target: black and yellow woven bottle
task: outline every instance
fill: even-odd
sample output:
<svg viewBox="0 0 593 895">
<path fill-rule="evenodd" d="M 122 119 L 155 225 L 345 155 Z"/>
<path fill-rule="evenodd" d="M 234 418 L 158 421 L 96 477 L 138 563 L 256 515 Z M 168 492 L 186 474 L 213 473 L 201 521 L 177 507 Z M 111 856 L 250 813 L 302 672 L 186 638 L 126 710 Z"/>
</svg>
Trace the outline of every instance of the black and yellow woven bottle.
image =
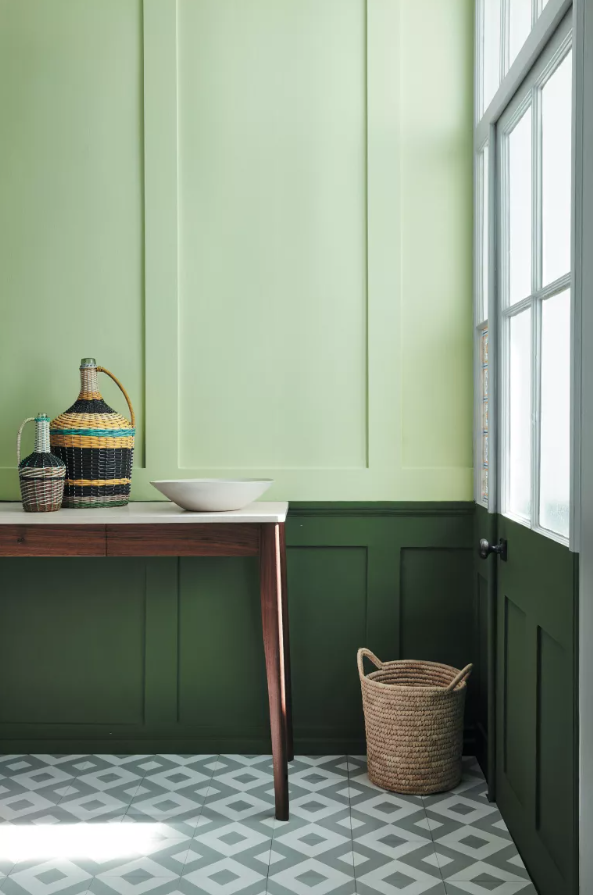
<svg viewBox="0 0 593 895">
<path fill-rule="evenodd" d="M 135 425 L 135 414 L 127 392 L 114 375 L 104 368 L 96 365 L 95 358 L 83 358 L 80 365 L 81 389 L 76 402 L 67 410 L 50 423 L 50 440 L 52 452 L 65 462 L 67 470 L 62 507 L 69 508 L 113 507 L 127 504 L 129 500 L 133 460 Z M 98 372 L 104 372 L 114 380 L 125 396 L 130 412 L 131 422 L 107 405 L 99 392 L 97 376 Z"/>
</svg>

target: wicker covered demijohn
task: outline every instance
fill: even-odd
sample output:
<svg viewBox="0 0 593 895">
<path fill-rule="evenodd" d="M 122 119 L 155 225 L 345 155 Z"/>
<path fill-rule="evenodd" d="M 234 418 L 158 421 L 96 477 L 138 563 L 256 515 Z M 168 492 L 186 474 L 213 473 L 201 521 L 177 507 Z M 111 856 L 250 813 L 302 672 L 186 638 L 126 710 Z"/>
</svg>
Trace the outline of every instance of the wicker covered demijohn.
<svg viewBox="0 0 593 895">
<path fill-rule="evenodd" d="M 450 666 L 431 662 L 405 660 L 382 662 L 368 649 L 359 649 L 357 659 L 364 707 L 369 779 L 379 787 L 401 793 L 423 795 L 452 789 L 460 782 L 462 768 L 463 720 L 466 689 L 465 680 L 472 670 L 471 663 L 461 671 Z M 363 665 L 365 655 L 378 669 L 365 676 Z"/>
<path fill-rule="evenodd" d="M 38 413 L 35 418 L 27 418 L 19 429 L 17 439 L 17 461 L 23 509 L 27 512 L 51 512 L 61 509 L 66 471 L 65 462 L 50 452 L 49 417 L 44 413 Z M 29 422 L 35 422 L 35 436 L 34 451 L 21 461 L 20 454 L 21 439 L 24 427 Z"/>
<path fill-rule="evenodd" d="M 50 440 L 53 453 L 65 462 L 67 470 L 63 506 L 72 508 L 109 507 L 128 504 L 130 493 L 135 431 L 135 416 L 129 397 L 120 382 L 108 370 L 96 365 L 94 358 L 84 358 L 80 365 L 81 389 L 76 402 L 67 410 L 52 421 L 50 427 Z M 97 372 L 104 372 L 114 380 L 125 396 L 130 412 L 131 422 L 107 405 L 98 391 Z"/>
</svg>

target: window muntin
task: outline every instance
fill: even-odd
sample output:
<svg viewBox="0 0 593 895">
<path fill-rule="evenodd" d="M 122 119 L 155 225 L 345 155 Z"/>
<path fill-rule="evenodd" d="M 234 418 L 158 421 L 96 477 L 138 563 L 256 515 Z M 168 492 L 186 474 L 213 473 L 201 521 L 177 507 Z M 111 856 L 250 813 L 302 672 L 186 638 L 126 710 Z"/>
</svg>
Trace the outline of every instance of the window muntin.
<svg viewBox="0 0 593 895">
<path fill-rule="evenodd" d="M 499 327 L 501 343 L 501 512 L 520 522 L 565 542 L 569 533 L 570 483 L 570 441 L 571 299 L 571 146 L 572 86 L 570 33 L 569 29 L 546 65 L 545 57 L 510 105 L 498 125 L 498 147 L 501 169 L 497 190 L 500 204 L 500 285 Z M 520 255 L 515 263 L 513 253 Z"/>
<path fill-rule="evenodd" d="M 477 118 L 481 119 L 497 91 L 502 80 L 509 70 L 530 34 L 536 21 L 549 0 L 479 0 L 478 32 L 478 64 L 479 82 L 481 86 L 478 99 Z"/>
</svg>

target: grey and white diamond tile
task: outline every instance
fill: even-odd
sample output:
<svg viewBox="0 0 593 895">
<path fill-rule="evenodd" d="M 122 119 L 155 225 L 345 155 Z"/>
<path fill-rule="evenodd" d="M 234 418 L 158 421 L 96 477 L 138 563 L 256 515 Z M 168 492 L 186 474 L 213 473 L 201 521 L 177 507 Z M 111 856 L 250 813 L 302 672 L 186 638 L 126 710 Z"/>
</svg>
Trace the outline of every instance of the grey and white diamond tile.
<svg viewBox="0 0 593 895">
<path fill-rule="evenodd" d="M 434 843 L 435 852 L 442 875 L 445 881 L 463 879 L 466 872 L 475 873 L 477 866 L 481 867 L 481 874 L 487 881 L 495 871 L 502 871 L 508 874 L 505 878 L 509 881 L 518 882 L 529 879 L 528 875 L 520 858 L 514 846 L 506 847 L 501 851 L 495 854 L 489 854 L 485 860 L 479 862 L 475 856 L 468 853 L 461 853 L 445 847 L 439 843 Z M 471 878 L 480 879 L 477 876 Z"/>
<path fill-rule="evenodd" d="M 217 764 L 217 756 L 183 756 L 160 755 L 150 757 L 139 765 L 137 770 L 145 772 L 126 811 L 125 822 L 165 822 L 173 826 L 180 834 L 193 836 L 197 822 L 210 790 L 212 773 Z"/>
<path fill-rule="evenodd" d="M 8 795 L 0 801 L 0 818 L 3 824 L 15 825 L 48 824 L 57 823 L 61 819 L 65 819 L 66 815 L 58 809 L 63 797 L 51 792 L 49 798 L 39 792 L 27 792 L 16 795 Z"/>
<path fill-rule="evenodd" d="M 107 768 L 77 777 L 59 803 L 57 815 L 59 822 L 72 823 L 76 822 L 93 823 L 119 822 L 123 819 L 140 785 L 141 781 L 134 773 L 124 771 L 120 766 L 115 768 Z"/>
<path fill-rule="evenodd" d="M 297 756 L 290 766 L 291 819 L 287 823 L 274 821 L 274 787 L 271 755 L 152 755 L 2 756 L 0 760 L 0 891 L 4 895 L 184 895 L 421 895 L 535 894 L 532 885 L 498 809 L 487 801 L 486 783 L 476 762 L 464 759 L 462 782 L 451 792 L 422 797 L 386 792 L 369 781 L 365 756 Z"/>
<path fill-rule="evenodd" d="M 489 874 L 499 871 L 511 875 L 504 877 L 509 881 L 517 882 L 530 879 L 514 844 L 501 837 L 495 836 L 491 833 L 485 833 L 473 827 L 466 827 L 435 842 L 435 849 L 444 879 L 463 879 L 466 872 L 470 871 L 475 874 L 475 868 L 480 865 L 486 880 Z"/>
<path fill-rule="evenodd" d="M 153 895 L 167 895 L 178 888 L 180 879 L 179 875 L 172 871 L 168 871 L 148 858 L 142 858 L 134 860 L 119 868 L 119 873 L 101 873 L 94 877 L 90 886 L 90 895 L 144 895 L 149 892 Z"/>
<path fill-rule="evenodd" d="M 336 867 L 328 861 L 317 858 L 307 858 L 291 864 L 284 862 L 279 862 L 277 867 L 273 862 L 270 868 L 267 884 L 268 895 L 331 895 L 355 895 L 356 890 L 352 866 L 344 863 L 343 867 Z"/>
<path fill-rule="evenodd" d="M 534 895 L 538 894 L 532 882 L 512 883 L 514 882 L 487 882 L 483 881 L 477 882 L 455 882 L 445 882 L 445 891 L 446 895 L 493 895 Z"/>
<path fill-rule="evenodd" d="M 402 839 L 400 830 L 389 825 L 383 825 L 354 841 L 354 869 L 356 880 L 357 892 L 369 895 L 374 891 L 377 884 L 386 891 L 406 891 L 406 886 L 416 887 L 419 891 L 430 890 L 429 883 L 434 888 L 442 879 L 432 840 Z"/>
<path fill-rule="evenodd" d="M 61 858 L 53 858 L 22 867 L 17 865 L 9 876 L 3 880 L 0 889 L 4 895 L 65 895 L 82 895 L 88 891 L 93 879 L 91 874 L 77 866 L 74 862 Z"/>
<path fill-rule="evenodd" d="M 213 863 L 198 867 L 186 873 L 181 879 L 175 893 L 171 892 L 166 895 L 205 895 L 265 895 L 266 890 L 266 879 L 267 871 L 265 867 L 261 871 L 249 868 L 232 857 L 225 857 Z"/>
<path fill-rule="evenodd" d="M 184 878 L 203 871 L 209 866 L 217 863 L 224 859 L 232 859 L 236 866 L 244 867 L 248 878 L 253 879 L 252 874 L 267 876 L 275 822 L 273 815 L 267 810 L 260 810 L 239 820 L 228 818 L 209 810 L 206 806 L 199 820 L 194 837 L 191 841 L 183 873 Z"/>
<path fill-rule="evenodd" d="M 59 762 L 54 762 L 55 756 L 33 755 L 25 755 L 14 754 L 0 756 L 0 777 L 8 777 L 25 773 L 30 773 L 41 769 L 45 769 L 49 766 Z"/>
<path fill-rule="evenodd" d="M 396 831 L 403 841 L 417 840 L 422 841 L 430 841 L 430 833 L 422 800 L 420 797 L 386 791 L 372 783 L 368 775 L 366 757 L 350 756 L 348 760 L 350 768 L 349 782 L 351 817 L 353 836 L 355 841 L 386 826 L 399 828 Z"/>
<path fill-rule="evenodd" d="M 407 852 L 402 846 L 398 856 L 387 860 L 381 865 L 367 871 L 357 866 L 356 883 L 356 895 L 374 895 L 378 892 L 384 895 L 395 895 L 403 893 L 407 895 L 423 895 L 428 892 L 432 895 L 445 895 L 444 884 L 438 871 L 425 857 L 432 857 L 428 851 L 431 847 L 415 842 L 406 843 Z"/>
<path fill-rule="evenodd" d="M 351 813 L 353 824 L 353 837 L 357 839 L 369 832 L 383 825 L 387 825 L 398 828 L 403 839 L 416 839 L 428 842 L 431 838 L 431 833 L 426 822 L 427 818 L 421 800 L 415 801 L 403 796 L 393 793 L 380 791 L 361 799 L 355 795 L 351 800 Z"/>
<path fill-rule="evenodd" d="M 68 791 L 75 778 L 68 772 L 52 764 L 42 765 L 41 757 L 15 756 L 2 763 L 5 773 L 0 778 L 0 823 L 37 822 L 56 806 Z"/>
</svg>

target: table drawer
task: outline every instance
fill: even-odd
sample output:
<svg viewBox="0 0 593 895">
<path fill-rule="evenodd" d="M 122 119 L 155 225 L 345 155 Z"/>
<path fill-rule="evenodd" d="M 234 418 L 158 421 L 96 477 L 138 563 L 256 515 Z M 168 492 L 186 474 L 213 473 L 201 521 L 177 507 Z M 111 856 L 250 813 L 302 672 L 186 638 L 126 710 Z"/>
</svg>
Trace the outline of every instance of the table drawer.
<svg viewBox="0 0 593 895">
<path fill-rule="evenodd" d="M 78 526 L 42 524 L 0 525 L 0 556 L 39 557 L 66 556 L 106 556 L 106 542 L 105 525 L 84 525 Z"/>
<path fill-rule="evenodd" d="M 260 541 L 260 525 L 251 523 L 206 524 L 182 524 L 170 523 L 168 524 L 134 525 L 120 524 L 107 526 L 107 555 L 112 556 L 249 556 L 258 554 Z"/>
</svg>

